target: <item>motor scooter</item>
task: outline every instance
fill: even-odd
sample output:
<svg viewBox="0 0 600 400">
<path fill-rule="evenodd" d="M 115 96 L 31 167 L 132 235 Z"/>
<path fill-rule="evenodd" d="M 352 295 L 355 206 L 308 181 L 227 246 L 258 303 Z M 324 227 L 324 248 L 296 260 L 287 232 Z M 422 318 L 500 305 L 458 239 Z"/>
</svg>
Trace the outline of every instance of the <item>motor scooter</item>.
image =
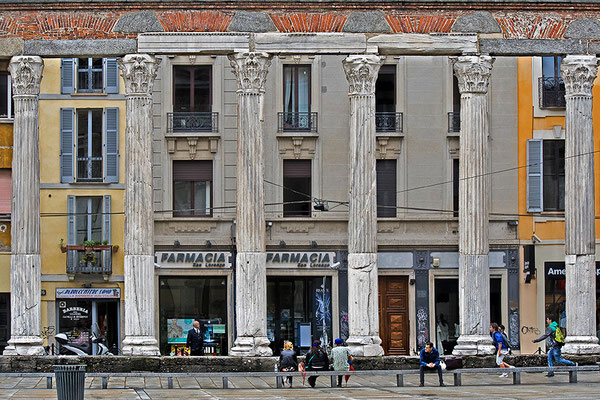
<svg viewBox="0 0 600 400">
<path fill-rule="evenodd" d="M 84 356 L 90 354 L 90 350 L 89 346 L 83 345 L 79 345 L 69 342 L 67 335 L 64 333 L 59 333 L 55 335 L 55 339 L 58 345 L 58 354 L 63 355 L 75 355 Z"/>
</svg>

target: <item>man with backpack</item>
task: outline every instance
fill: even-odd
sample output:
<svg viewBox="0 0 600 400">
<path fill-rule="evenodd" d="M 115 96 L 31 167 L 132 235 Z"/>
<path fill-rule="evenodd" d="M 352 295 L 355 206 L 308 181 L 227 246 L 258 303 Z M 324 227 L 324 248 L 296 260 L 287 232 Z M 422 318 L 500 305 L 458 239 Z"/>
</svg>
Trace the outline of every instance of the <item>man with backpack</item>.
<svg viewBox="0 0 600 400">
<path fill-rule="evenodd" d="M 544 334 L 532 342 L 536 343 L 546 339 L 548 366 L 552 368 L 555 364 L 563 364 L 569 366 L 575 366 L 576 364 L 568 360 L 561 358 L 561 349 L 564 344 L 564 335 L 561 328 L 558 325 L 551 317 L 547 317 L 546 320 L 548 326 Z M 545 375 L 549 377 L 555 376 L 553 371 L 550 371 Z"/>
</svg>

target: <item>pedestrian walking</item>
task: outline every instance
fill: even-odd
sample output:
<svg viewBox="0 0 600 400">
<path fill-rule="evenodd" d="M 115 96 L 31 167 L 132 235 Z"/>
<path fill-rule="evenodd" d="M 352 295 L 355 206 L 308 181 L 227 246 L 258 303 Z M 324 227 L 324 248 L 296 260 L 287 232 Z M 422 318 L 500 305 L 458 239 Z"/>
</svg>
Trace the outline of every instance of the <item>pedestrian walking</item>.
<svg viewBox="0 0 600 400">
<path fill-rule="evenodd" d="M 498 327 L 499 327 L 499 331 L 501 334 L 507 346 L 508 354 L 510 355 L 512 354 L 508 338 L 505 331 L 505 326 L 501 324 L 499 324 Z"/>
<path fill-rule="evenodd" d="M 496 347 L 496 361 L 497 365 L 501 368 L 515 368 L 503 361 L 506 354 L 508 354 L 508 343 L 504 339 L 503 335 L 500 332 L 499 327 L 497 323 L 492 323 L 490 326 L 490 332 L 492 336 L 494 346 Z M 499 377 L 508 377 L 508 373 L 502 373 Z"/>
<path fill-rule="evenodd" d="M 322 349 L 320 340 L 315 340 L 312 344 L 310 351 L 307 354 L 305 358 L 305 366 L 306 371 L 326 371 L 329 365 L 329 359 L 326 352 Z M 316 384 L 317 375 L 312 375 L 308 377 L 309 385 L 314 388 Z"/>
<path fill-rule="evenodd" d="M 547 355 L 548 366 L 552 367 L 556 364 L 562 364 L 570 366 L 575 366 L 576 364 L 568 360 L 561 358 L 562 346 L 564 343 L 564 336 L 557 323 L 550 316 L 546 318 L 547 328 L 543 335 L 532 341 L 535 343 L 540 342 L 545 339 L 547 349 L 549 349 Z M 545 375 L 549 377 L 555 376 L 553 371 L 550 371 Z"/>
<path fill-rule="evenodd" d="M 298 370 L 298 365 L 297 356 L 293 348 L 293 343 L 285 340 L 283 350 L 280 355 L 279 364 L 280 371 L 285 372 L 292 372 Z M 287 376 L 283 382 L 285 386 L 286 381 L 291 389 L 292 386 L 292 376 Z"/>
<path fill-rule="evenodd" d="M 444 381 L 443 383 L 442 369 L 440 365 L 440 359 L 438 350 L 434 348 L 433 343 L 431 342 L 427 342 L 425 348 L 420 351 L 420 385 L 418 386 L 424 387 L 424 375 L 425 371 L 437 371 L 439 380 L 439 384 L 441 387 L 445 386 Z"/>
<path fill-rule="evenodd" d="M 353 358 L 348 347 L 343 346 L 343 339 L 337 338 L 334 343 L 334 347 L 332 350 L 331 354 L 333 362 L 333 371 L 350 371 L 350 364 Z M 342 380 L 343 376 L 339 375 L 337 378 L 337 386 L 340 387 L 342 386 Z"/>
</svg>

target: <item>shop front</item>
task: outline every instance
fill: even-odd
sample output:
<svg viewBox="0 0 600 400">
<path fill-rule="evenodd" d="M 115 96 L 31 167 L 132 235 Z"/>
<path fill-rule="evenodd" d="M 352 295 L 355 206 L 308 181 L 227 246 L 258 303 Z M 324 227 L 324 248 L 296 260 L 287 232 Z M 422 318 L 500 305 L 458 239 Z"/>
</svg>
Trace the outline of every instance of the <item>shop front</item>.
<svg viewBox="0 0 600 400">
<path fill-rule="evenodd" d="M 192 327 L 195 320 L 199 321 L 203 337 L 204 355 L 227 355 L 230 346 L 232 329 L 230 309 L 232 278 L 232 256 L 231 252 L 214 251 L 210 252 L 198 251 L 166 251 L 156 252 L 155 259 L 158 283 L 159 333 L 161 355 L 189 355 L 189 350 L 186 346 L 187 333 Z"/>
</svg>

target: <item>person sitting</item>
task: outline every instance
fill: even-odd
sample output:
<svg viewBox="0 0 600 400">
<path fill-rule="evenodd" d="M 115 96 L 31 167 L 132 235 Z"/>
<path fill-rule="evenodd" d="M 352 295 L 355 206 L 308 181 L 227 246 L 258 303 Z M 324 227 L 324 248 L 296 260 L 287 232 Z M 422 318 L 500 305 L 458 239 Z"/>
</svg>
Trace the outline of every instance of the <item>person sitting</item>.
<svg viewBox="0 0 600 400">
<path fill-rule="evenodd" d="M 279 363 L 280 371 L 285 372 L 292 372 L 298 370 L 298 363 L 296 354 L 293 349 L 293 344 L 289 340 L 284 342 L 283 350 L 280 354 L 280 358 Z M 285 379 L 289 385 L 290 389 L 292 386 L 292 376 L 287 376 Z"/>
<path fill-rule="evenodd" d="M 322 349 L 320 340 L 315 340 L 311 346 L 311 350 L 307 353 L 305 361 L 306 371 L 326 371 L 329 366 L 329 359 L 326 352 Z M 309 385 L 314 388 L 316 384 L 317 375 L 310 375 L 308 378 Z"/>
<path fill-rule="evenodd" d="M 439 379 L 439 384 L 441 387 L 445 386 L 442 375 L 442 370 L 440 364 L 440 359 L 438 350 L 434 348 L 433 343 L 431 342 L 427 342 L 425 348 L 421 350 L 420 355 L 420 386 L 423 387 L 424 385 L 424 375 L 425 371 L 430 371 L 437 370 L 438 375 Z"/>
</svg>

